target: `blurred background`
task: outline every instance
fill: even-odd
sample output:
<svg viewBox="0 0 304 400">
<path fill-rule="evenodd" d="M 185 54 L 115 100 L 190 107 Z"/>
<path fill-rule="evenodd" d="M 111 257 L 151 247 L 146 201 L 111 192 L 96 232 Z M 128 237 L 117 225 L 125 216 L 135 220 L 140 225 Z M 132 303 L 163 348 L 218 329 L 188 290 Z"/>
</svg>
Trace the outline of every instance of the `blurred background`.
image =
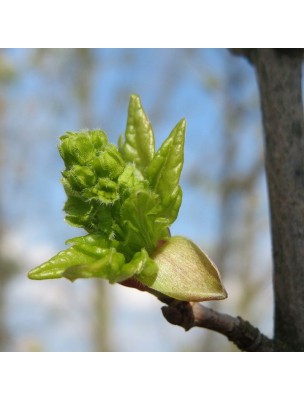
<svg viewBox="0 0 304 400">
<path fill-rule="evenodd" d="M 0 351 L 236 351 L 235 347 L 219 334 L 196 328 L 186 333 L 179 327 L 169 325 L 162 316 L 160 309 L 162 304 L 151 295 L 100 280 L 83 280 L 72 283 L 66 280 L 32 281 L 27 278 L 28 270 L 40 264 L 65 247 L 64 240 L 84 233 L 64 223 L 63 207 L 65 196 L 60 180 L 63 163 L 57 151 L 58 137 L 66 131 L 100 128 L 106 131 L 110 140 L 115 143 L 125 128 L 129 94 L 139 93 L 146 112 L 152 123 L 158 147 L 182 116 L 187 120 L 185 163 L 181 181 L 184 195 L 179 217 L 172 227 L 172 234 L 181 234 L 197 242 L 218 265 L 229 297 L 225 301 L 205 303 L 209 307 L 249 320 L 267 335 L 272 335 L 272 297 L 270 245 L 267 194 L 263 164 L 263 142 L 258 92 L 253 68 L 242 58 L 232 56 L 226 49 L 3 49 L 0 53 L 0 168 L 1 201 L 0 206 Z"/>
</svg>

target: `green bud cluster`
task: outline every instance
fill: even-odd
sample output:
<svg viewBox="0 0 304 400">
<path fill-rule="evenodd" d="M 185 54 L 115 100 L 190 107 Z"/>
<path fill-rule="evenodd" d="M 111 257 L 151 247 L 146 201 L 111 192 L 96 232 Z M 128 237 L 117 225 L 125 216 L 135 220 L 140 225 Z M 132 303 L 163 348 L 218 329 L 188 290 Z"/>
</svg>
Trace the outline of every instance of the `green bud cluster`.
<svg viewBox="0 0 304 400">
<path fill-rule="evenodd" d="M 68 240 L 69 248 L 60 252 L 51 259 L 29 272 L 30 279 L 49 279 L 65 277 L 73 281 L 79 278 L 106 278 L 110 283 L 121 282 L 131 277 L 155 290 L 181 300 L 193 300 L 222 298 L 226 295 L 219 278 L 219 274 L 213 263 L 188 239 L 178 237 L 170 238 L 169 227 L 177 217 L 182 199 L 182 192 L 179 182 L 184 156 L 185 120 L 179 122 L 156 153 L 152 127 L 142 107 L 139 96 L 131 95 L 125 135 L 119 138 L 118 147 L 108 142 L 107 134 L 99 129 L 76 132 L 68 132 L 60 137 L 59 152 L 65 164 L 65 169 L 62 173 L 62 182 L 67 198 L 64 208 L 67 223 L 85 229 L 88 234 Z"/>
<path fill-rule="evenodd" d="M 151 255 L 157 248 L 159 241 L 169 238 L 169 227 L 176 218 L 181 202 L 181 192 L 179 180 L 183 162 L 183 150 L 185 130 L 184 119 L 176 126 L 159 150 L 155 154 L 154 137 L 151 125 L 142 107 L 139 97 L 132 94 L 130 101 L 125 136 L 120 138 L 118 147 L 108 142 L 107 135 L 100 129 L 77 132 L 68 132 L 60 137 L 59 152 L 65 164 L 65 169 L 62 174 L 62 181 L 67 197 L 64 207 L 67 223 L 86 230 L 88 235 L 67 241 L 72 246 L 30 272 L 30 278 L 35 279 L 57 278 L 63 276 L 73 279 L 92 276 L 103 277 L 114 283 L 135 275 L 139 278 L 156 276 L 158 268 Z"/>
<path fill-rule="evenodd" d="M 60 138 L 59 152 L 64 161 L 66 169 L 62 174 L 63 175 L 62 182 L 67 196 L 67 200 L 64 209 L 66 216 L 66 221 L 72 225 L 83 228 L 89 232 L 101 232 L 113 237 L 117 232 L 115 232 L 116 226 L 114 204 L 126 197 L 123 187 L 120 185 L 119 180 L 126 168 L 126 164 L 116 147 L 108 142 L 106 134 L 100 130 L 86 131 L 78 133 L 67 133 Z"/>
</svg>

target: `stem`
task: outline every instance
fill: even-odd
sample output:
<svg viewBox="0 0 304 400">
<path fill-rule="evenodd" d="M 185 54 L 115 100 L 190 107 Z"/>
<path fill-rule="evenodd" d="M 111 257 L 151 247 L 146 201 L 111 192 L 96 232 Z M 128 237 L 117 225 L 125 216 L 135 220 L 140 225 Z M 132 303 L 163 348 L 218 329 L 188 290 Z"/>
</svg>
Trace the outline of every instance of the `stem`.
<svg viewBox="0 0 304 400">
<path fill-rule="evenodd" d="M 165 318 L 169 323 L 183 327 L 187 331 L 194 327 L 206 328 L 224 335 L 237 346 L 240 350 L 253 352 L 256 351 L 266 352 L 273 351 L 274 347 L 273 341 L 262 334 L 258 329 L 254 327 L 248 322 L 239 317 L 233 317 L 229 315 L 217 312 L 202 305 L 196 302 L 186 302 L 177 300 L 162 294 L 144 285 L 133 278 L 131 278 L 119 284 L 135 288 L 139 290 L 148 292 L 156 297 L 168 306 L 162 307 L 162 312 Z"/>
<path fill-rule="evenodd" d="M 229 315 L 217 312 L 198 303 L 190 303 L 173 300 L 163 299 L 160 298 L 161 301 L 169 302 L 169 305 L 162 308 L 163 314 L 167 321 L 175 325 L 182 326 L 186 331 L 194 327 L 206 328 L 224 335 L 231 341 L 241 350 L 251 352 L 268 352 L 274 350 L 274 343 L 248 322 L 239 317 L 233 317 Z"/>
</svg>

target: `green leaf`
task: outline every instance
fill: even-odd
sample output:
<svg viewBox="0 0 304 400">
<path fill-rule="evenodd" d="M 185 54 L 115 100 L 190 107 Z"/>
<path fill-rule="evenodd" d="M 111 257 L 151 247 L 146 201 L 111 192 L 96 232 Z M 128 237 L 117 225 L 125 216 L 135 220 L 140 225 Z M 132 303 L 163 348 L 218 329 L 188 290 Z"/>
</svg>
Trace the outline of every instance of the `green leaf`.
<svg viewBox="0 0 304 400">
<path fill-rule="evenodd" d="M 96 181 L 96 177 L 92 170 L 85 166 L 75 165 L 70 168 L 70 169 L 65 171 L 62 173 L 63 177 L 63 180 L 68 181 L 69 186 L 70 186 L 67 190 L 67 192 L 75 191 L 79 191 L 86 187 L 94 185 Z"/>
<path fill-rule="evenodd" d="M 111 241 L 103 234 L 94 233 L 83 236 L 71 238 L 64 243 L 72 245 L 82 250 L 85 253 L 93 256 L 97 256 L 102 253 L 103 250 L 112 247 L 116 247 L 117 243 L 115 241 Z"/>
<path fill-rule="evenodd" d="M 138 169 L 136 168 L 134 164 L 127 164 L 127 165 L 122 173 L 119 177 L 118 179 L 118 183 L 121 189 L 121 192 L 125 194 L 129 194 L 135 190 L 144 189 L 148 189 L 149 185 L 148 181 L 144 179 L 142 175 Z"/>
<path fill-rule="evenodd" d="M 109 144 L 105 146 L 104 151 L 100 152 L 97 157 L 94 158 L 90 164 L 96 174 L 101 177 L 109 177 L 113 179 L 117 179 L 123 171 L 125 167 L 125 163 L 123 160 L 121 155 L 114 144 Z"/>
<path fill-rule="evenodd" d="M 63 276 L 72 281 L 73 281 L 79 278 L 101 278 L 109 280 L 110 283 L 119 282 L 123 281 L 135 275 L 141 277 L 152 278 L 156 276 L 157 272 L 157 265 L 149 256 L 145 249 L 143 249 L 139 252 L 135 253 L 132 259 L 129 263 L 125 263 L 125 259 L 124 256 L 113 248 L 108 249 L 103 249 L 97 261 L 89 264 L 77 265 L 68 268 L 64 271 Z M 83 237 L 72 239 L 72 243 L 76 243 L 82 245 Z"/>
<path fill-rule="evenodd" d="M 64 210 L 66 214 L 65 220 L 72 226 L 81 227 L 88 229 L 92 223 L 91 219 L 91 215 L 93 210 L 93 206 L 92 203 L 86 202 L 82 200 L 78 197 L 69 196 L 64 206 Z"/>
<path fill-rule="evenodd" d="M 111 244 L 104 236 L 96 234 L 88 235 L 71 239 L 66 242 L 68 244 L 73 244 L 71 247 L 58 253 L 48 261 L 33 269 L 29 272 L 28 277 L 36 280 L 62 278 L 65 270 L 70 267 L 81 264 L 89 264 L 94 262 L 103 256 L 104 252 Z"/>
<path fill-rule="evenodd" d="M 183 118 L 175 127 L 155 155 L 147 169 L 147 177 L 153 190 L 159 194 L 163 211 L 163 216 L 168 218 L 171 224 L 176 218 L 180 207 L 182 195 L 181 189 L 179 186 L 179 181 L 184 159 L 184 146 L 186 122 Z"/>
<path fill-rule="evenodd" d="M 153 280 L 156 278 L 158 271 L 158 267 L 156 263 L 153 259 L 151 259 L 148 253 L 145 249 L 140 250 L 142 251 L 136 253 L 129 264 L 130 265 L 134 265 L 134 273 L 132 274 L 136 275 L 136 278 L 139 279 L 145 280 L 146 279 Z"/>
<path fill-rule="evenodd" d="M 131 194 L 123 204 L 121 208 L 121 215 L 125 225 L 125 247 L 134 253 L 142 248 L 145 248 L 149 254 L 156 248 L 158 240 L 168 237 L 168 220 L 159 217 L 159 197 L 154 193 L 147 190 L 140 190 Z"/>
<path fill-rule="evenodd" d="M 75 265 L 92 263 L 97 260 L 98 256 L 89 255 L 81 249 L 76 246 L 73 246 L 68 249 L 62 251 L 57 254 L 48 261 L 33 269 L 28 273 L 28 277 L 35 280 L 48 279 L 54 279 L 63 277 L 64 271 L 68 268 Z"/>
<path fill-rule="evenodd" d="M 219 271 L 215 265 L 204 252 L 191 241 L 181 236 L 176 236 L 167 239 L 163 245 L 156 250 L 152 257 L 158 268 L 158 272 L 156 277 L 146 277 L 140 276 L 138 279 L 146 285 L 159 292 L 176 299 L 184 301 L 200 301 L 225 299 L 228 295 L 222 285 Z"/>
<path fill-rule="evenodd" d="M 67 169 L 74 165 L 85 165 L 95 156 L 97 151 L 102 151 L 107 142 L 107 136 L 103 131 L 99 130 L 93 131 L 86 131 L 74 133 L 72 132 L 68 132 L 64 135 L 60 137 L 60 143 L 58 147 L 61 156 Z"/>
<path fill-rule="evenodd" d="M 119 199 L 119 189 L 118 184 L 114 181 L 108 178 L 99 178 L 95 186 L 91 188 L 91 187 L 87 188 L 82 191 L 82 196 L 89 201 L 92 199 L 95 199 L 102 204 L 112 204 Z"/>
<path fill-rule="evenodd" d="M 123 144 L 123 138 L 120 139 L 119 144 L 119 150 L 126 162 L 134 163 L 139 170 L 144 174 L 145 169 L 153 158 L 155 145 L 154 142 L 154 136 L 151 124 L 148 119 L 142 107 L 139 96 L 133 94 L 130 98 L 127 123 L 125 135 L 125 141 Z"/>
<path fill-rule="evenodd" d="M 124 271 L 125 259 L 123 254 L 117 252 L 115 248 L 111 248 L 109 249 L 104 249 L 103 252 L 99 256 L 97 261 L 86 264 L 81 264 L 72 266 L 68 268 L 64 271 L 63 276 L 72 281 L 73 281 L 79 278 L 101 278 L 109 280 L 110 283 L 118 282 L 126 279 L 132 276 Z"/>
</svg>

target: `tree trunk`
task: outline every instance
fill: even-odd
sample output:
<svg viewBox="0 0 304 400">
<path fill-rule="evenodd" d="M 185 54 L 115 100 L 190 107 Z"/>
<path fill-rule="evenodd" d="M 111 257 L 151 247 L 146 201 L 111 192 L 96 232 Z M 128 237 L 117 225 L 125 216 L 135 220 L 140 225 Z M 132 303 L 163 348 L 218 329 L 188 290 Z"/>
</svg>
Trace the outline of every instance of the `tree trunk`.
<svg viewBox="0 0 304 400">
<path fill-rule="evenodd" d="M 187 330 L 194 326 L 204 327 L 221 333 L 231 340 L 230 322 L 244 345 L 232 339 L 240 349 L 250 351 L 304 351 L 304 128 L 302 94 L 302 65 L 303 49 L 231 49 L 232 53 L 245 56 L 255 65 L 260 92 L 265 140 L 265 160 L 271 221 L 273 259 L 274 264 L 273 271 L 275 306 L 275 327 L 273 340 L 269 340 L 250 324 L 237 322 L 244 321 L 209 310 L 205 311 L 205 307 L 197 309 L 196 303 L 175 302 L 171 300 L 158 298 L 169 306 L 162 309 L 165 318 L 173 324 L 182 326 Z M 229 324 L 224 323 L 228 316 Z M 215 315 L 209 319 L 208 315 Z"/>
<path fill-rule="evenodd" d="M 265 137 L 265 160 L 268 185 L 271 221 L 274 272 L 275 322 L 274 337 L 277 350 L 296 351 L 304 351 L 304 130 L 301 77 L 302 65 L 302 52 L 295 50 L 256 49 L 250 53 L 251 60 L 255 64 L 260 91 Z"/>
</svg>

